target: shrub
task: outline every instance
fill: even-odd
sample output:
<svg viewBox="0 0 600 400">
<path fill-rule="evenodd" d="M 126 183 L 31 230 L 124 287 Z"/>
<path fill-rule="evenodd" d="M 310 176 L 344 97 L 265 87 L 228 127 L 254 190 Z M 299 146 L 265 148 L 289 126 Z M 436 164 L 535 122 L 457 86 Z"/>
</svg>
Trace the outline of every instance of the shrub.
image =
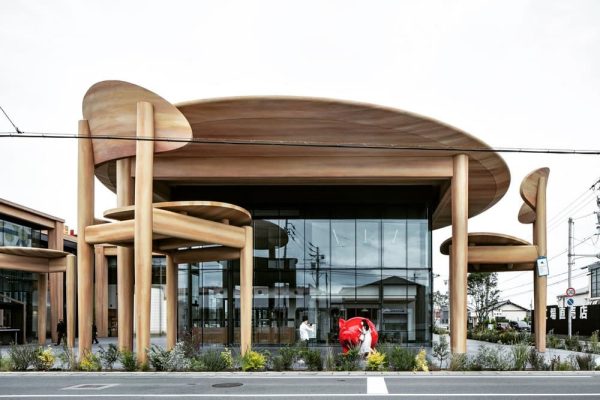
<svg viewBox="0 0 600 400">
<path fill-rule="evenodd" d="M 18 345 L 14 344 L 10 346 L 9 353 L 9 357 L 13 370 L 19 371 L 23 371 L 28 369 L 30 365 L 33 365 L 37 357 L 37 347 L 29 345 Z"/>
<path fill-rule="evenodd" d="M 64 370 L 69 370 L 74 371 L 79 369 L 77 358 L 72 348 L 69 348 L 65 342 L 62 348 L 62 352 L 57 356 L 61 362 L 62 368 Z"/>
<path fill-rule="evenodd" d="M 148 354 L 148 359 L 156 371 L 185 371 L 190 369 L 191 365 L 191 359 L 185 357 L 185 344 L 182 342 L 178 342 L 173 349 L 167 351 L 159 346 L 153 344 Z"/>
<path fill-rule="evenodd" d="M 459 353 L 455 353 L 451 355 L 450 362 L 448 368 L 449 370 L 454 371 L 467 371 L 469 368 L 469 360 L 467 354 Z"/>
<path fill-rule="evenodd" d="M 119 359 L 120 354 L 119 350 L 116 345 L 111 343 L 106 350 L 101 346 L 98 353 L 103 366 L 106 369 L 112 370 L 114 365 Z"/>
<path fill-rule="evenodd" d="M 403 347 L 395 346 L 387 353 L 387 357 L 389 366 L 391 370 L 398 371 L 413 371 L 416 366 L 415 353 L 413 350 Z"/>
<path fill-rule="evenodd" d="M 474 370 L 488 370 L 505 371 L 510 369 L 512 363 L 499 348 L 495 347 L 495 348 L 488 346 L 481 346 L 478 350 L 469 367 Z"/>
<path fill-rule="evenodd" d="M 291 370 L 294 362 L 298 357 L 300 352 L 298 348 L 286 346 L 279 349 L 278 356 L 274 358 L 274 368 L 279 371 Z M 280 363 L 280 369 L 275 368 L 275 363 Z"/>
<path fill-rule="evenodd" d="M 579 352 L 582 351 L 582 346 L 580 342 L 578 334 L 574 336 L 564 338 L 564 345 L 566 350 L 575 351 Z"/>
<path fill-rule="evenodd" d="M 599 331 L 597 330 L 591 333 L 593 334 L 590 337 L 590 345 L 589 347 L 591 352 L 595 354 L 600 353 L 599 335 Z"/>
<path fill-rule="evenodd" d="M 33 365 L 36 370 L 41 371 L 47 371 L 51 369 L 54 365 L 56 358 L 51 347 L 49 345 L 47 348 L 39 347 L 36 350 L 36 356 L 33 361 Z"/>
<path fill-rule="evenodd" d="M 4 357 L 3 358 L 2 353 L 0 350 L 0 371 L 10 371 L 11 367 L 11 364 L 9 358 Z"/>
<path fill-rule="evenodd" d="M 99 357 L 92 352 L 87 350 L 82 357 L 79 364 L 79 368 L 83 371 L 87 371 L 89 372 L 96 371 L 100 371 L 102 367 Z"/>
<path fill-rule="evenodd" d="M 511 348 L 513 359 L 513 369 L 519 371 L 525 370 L 528 361 L 529 349 L 529 345 L 525 342 L 520 342 L 516 344 Z"/>
<path fill-rule="evenodd" d="M 336 370 L 336 361 L 334 353 L 332 348 L 328 346 L 327 351 L 327 353 L 325 359 L 325 370 L 329 371 L 333 371 Z"/>
<path fill-rule="evenodd" d="M 414 371 L 420 371 L 427 372 L 429 371 L 428 366 L 426 350 L 422 348 L 421 348 L 417 355 L 415 357 L 415 366 Z"/>
<path fill-rule="evenodd" d="M 339 371 L 357 371 L 359 368 L 359 363 L 361 359 L 360 351 L 359 347 L 352 347 L 345 353 L 339 353 L 336 358 L 336 369 Z"/>
<path fill-rule="evenodd" d="M 200 371 L 218 372 L 232 369 L 233 365 L 233 359 L 231 353 L 229 349 L 224 349 L 226 350 L 220 352 L 216 350 L 211 350 L 204 352 L 196 359 L 200 361 L 202 366 Z"/>
<path fill-rule="evenodd" d="M 135 352 L 128 350 L 122 350 L 120 353 L 120 360 L 123 367 L 126 371 L 135 371 L 139 368 Z"/>
<path fill-rule="evenodd" d="M 528 356 L 528 361 L 532 368 L 539 371 L 548 370 L 549 366 L 546 364 L 544 355 L 539 353 L 536 348 L 534 348 L 534 347 L 530 349 Z"/>
<path fill-rule="evenodd" d="M 576 355 L 575 357 L 579 370 L 583 370 L 590 371 L 595 369 L 595 363 L 594 356 L 590 354 L 587 354 L 583 355 Z"/>
<path fill-rule="evenodd" d="M 449 356 L 450 352 L 448 342 L 445 336 L 440 336 L 438 342 L 433 344 L 432 352 L 434 356 L 439 360 L 439 364 L 440 368 L 443 368 L 443 361 Z"/>
<path fill-rule="evenodd" d="M 548 334 L 546 339 L 547 343 L 547 346 L 551 348 L 561 348 L 561 339 L 554 335 L 555 334 L 549 333 L 551 334 Z"/>
<path fill-rule="evenodd" d="M 260 371 L 265 369 L 267 361 L 266 357 L 262 354 L 256 351 L 248 350 L 240 359 L 242 371 L 246 372 L 247 371 Z"/>
<path fill-rule="evenodd" d="M 193 358 L 194 356 L 198 355 L 200 347 L 202 343 L 202 339 L 199 333 L 193 330 L 186 332 L 182 335 L 182 340 L 185 357 L 189 358 Z"/>
<path fill-rule="evenodd" d="M 307 367 L 310 371 L 323 371 L 323 361 L 322 356 L 320 350 L 316 349 L 315 350 L 309 349 L 305 349 L 303 352 L 303 357 L 306 363 Z"/>
<path fill-rule="evenodd" d="M 561 362 L 560 356 L 554 356 L 550 363 L 550 370 L 555 371 L 570 371 L 574 370 L 574 366 L 572 360 L 569 359 Z"/>
<path fill-rule="evenodd" d="M 367 357 L 366 361 L 366 369 L 370 371 L 384 371 L 386 368 L 386 358 L 384 353 L 381 353 L 374 349 Z"/>
</svg>

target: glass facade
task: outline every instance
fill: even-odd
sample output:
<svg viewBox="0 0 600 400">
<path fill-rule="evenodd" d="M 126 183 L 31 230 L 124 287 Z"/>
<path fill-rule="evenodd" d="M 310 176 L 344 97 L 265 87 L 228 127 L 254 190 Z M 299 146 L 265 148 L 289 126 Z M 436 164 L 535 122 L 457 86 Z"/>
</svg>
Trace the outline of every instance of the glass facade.
<svg viewBox="0 0 600 400">
<path fill-rule="evenodd" d="M 38 310 L 37 297 L 37 288 L 38 274 L 34 273 L 1 269 L 0 274 L 0 315 L 0 327 L 22 327 L 24 318 L 28 338 L 37 336 L 37 314 Z M 42 247 L 46 247 L 47 241 L 41 231 L 6 219 L 0 219 L 0 246 Z M 19 302 L 25 303 L 25 315 L 21 304 L 9 301 L 13 299 Z M 10 335 L 1 339 L 12 339 Z"/>
<path fill-rule="evenodd" d="M 600 267 L 595 267 L 597 268 L 590 268 L 590 278 L 591 280 L 590 291 L 591 298 L 600 297 Z"/>
<path fill-rule="evenodd" d="M 298 327 L 305 314 L 317 327 L 314 342 L 321 344 L 337 343 L 339 318 L 366 317 L 372 320 L 380 333 L 380 341 L 406 345 L 431 344 L 431 236 L 427 206 L 408 206 L 397 208 L 383 206 L 370 208 L 320 209 L 317 213 L 300 209 L 253 209 L 255 250 L 253 312 L 253 342 L 260 345 L 280 345 L 293 343 L 298 340 Z M 193 331 L 204 345 L 239 343 L 239 261 L 179 265 L 179 333 Z"/>
</svg>

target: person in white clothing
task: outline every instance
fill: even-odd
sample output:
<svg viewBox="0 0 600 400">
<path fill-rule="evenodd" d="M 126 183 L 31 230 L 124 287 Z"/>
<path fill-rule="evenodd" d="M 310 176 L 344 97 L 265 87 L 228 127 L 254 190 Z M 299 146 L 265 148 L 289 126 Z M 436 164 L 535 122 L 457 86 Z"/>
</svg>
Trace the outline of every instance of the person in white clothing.
<svg viewBox="0 0 600 400">
<path fill-rule="evenodd" d="M 300 338 L 300 343 L 304 345 L 307 345 L 309 340 L 309 332 L 313 332 L 316 330 L 315 329 L 314 325 L 309 323 L 308 321 L 308 317 L 307 316 L 303 316 L 302 321 L 299 328 Z"/>
<path fill-rule="evenodd" d="M 372 351 L 371 346 L 372 340 L 371 331 L 366 319 L 361 320 L 361 333 L 360 338 L 361 342 L 359 351 L 362 356 L 366 358 L 371 351 Z"/>
</svg>

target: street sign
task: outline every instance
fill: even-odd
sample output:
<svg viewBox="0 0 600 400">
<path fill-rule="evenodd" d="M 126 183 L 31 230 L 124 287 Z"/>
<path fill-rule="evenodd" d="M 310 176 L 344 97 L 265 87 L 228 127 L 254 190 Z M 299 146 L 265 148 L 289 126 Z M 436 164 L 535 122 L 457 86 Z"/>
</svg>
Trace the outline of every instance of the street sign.
<svg viewBox="0 0 600 400">
<path fill-rule="evenodd" d="M 573 306 L 575 302 L 576 301 L 572 298 L 568 298 L 566 302 L 568 306 Z"/>
<path fill-rule="evenodd" d="M 573 297 L 576 293 L 575 289 L 573 288 L 568 288 L 566 291 L 566 295 L 569 297 Z"/>
</svg>

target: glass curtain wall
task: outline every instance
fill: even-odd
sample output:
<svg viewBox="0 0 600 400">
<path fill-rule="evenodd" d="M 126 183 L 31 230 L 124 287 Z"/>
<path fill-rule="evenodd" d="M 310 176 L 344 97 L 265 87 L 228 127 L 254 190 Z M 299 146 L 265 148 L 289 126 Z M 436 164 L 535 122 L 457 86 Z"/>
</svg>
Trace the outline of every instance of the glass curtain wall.
<svg viewBox="0 0 600 400">
<path fill-rule="evenodd" d="M 371 319 L 379 331 L 381 341 L 410 345 L 431 344 L 431 236 L 427 208 L 404 208 L 399 209 L 349 210 L 313 213 L 301 210 L 253 210 L 255 249 L 253 315 L 253 342 L 262 345 L 282 345 L 298 341 L 298 327 L 304 315 L 316 325 L 316 331 L 311 341 L 320 344 L 337 343 L 339 318 L 365 317 Z M 179 332 L 192 330 L 203 344 L 239 344 L 239 261 L 216 263 L 205 263 L 180 266 L 179 293 Z"/>
</svg>

